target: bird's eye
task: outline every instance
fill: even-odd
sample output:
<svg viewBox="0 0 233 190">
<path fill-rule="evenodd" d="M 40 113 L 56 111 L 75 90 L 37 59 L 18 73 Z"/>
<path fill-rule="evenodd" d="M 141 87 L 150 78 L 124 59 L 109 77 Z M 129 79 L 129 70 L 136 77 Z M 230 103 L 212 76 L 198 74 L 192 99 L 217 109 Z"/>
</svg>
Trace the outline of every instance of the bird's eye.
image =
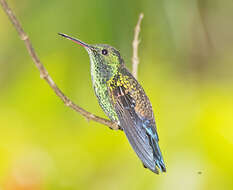
<svg viewBox="0 0 233 190">
<path fill-rule="evenodd" d="M 107 55 L 108 53 L 109 52 L 105 49 L 103 49 L 102 52 L 103 55 Z"/>
</svg>

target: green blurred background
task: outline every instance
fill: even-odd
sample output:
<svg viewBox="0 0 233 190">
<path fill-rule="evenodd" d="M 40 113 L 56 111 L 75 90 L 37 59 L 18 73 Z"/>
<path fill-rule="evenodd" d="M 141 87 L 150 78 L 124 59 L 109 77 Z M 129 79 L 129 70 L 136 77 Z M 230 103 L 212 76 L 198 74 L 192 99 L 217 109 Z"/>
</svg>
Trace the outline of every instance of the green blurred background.
<svg viewBox="0 0 233 190">
<path fill-rule="evenodd" d="M 100 116 L 105 117 L 96 100 L 91 84 L 89 58 L 85 50 L 57 35 L 59 31 L 76 37 L 88 43 L 108 43 L 119 49 L 128 67 L 131 68 L 132 43 L 134 27 L 141 11 L 145 15 L 142 25 L 140 52 L 139 78 L 153 105 L 158 127 L 161 147 L 167 167 L 167 173 L 158 176 L 145 169 L 130 146 L 123 132 L 111 130 L 107 127 L 92 121 L 88 122 L 81 116 L 65 106 L 44 81 L 40 79 L 39 73 L 28 54 L 23 43 L 1 8 L 0 11 L 0 190 L 73 190 L 86 189 L 100 190 L 105 189 L 118 190 L 139 189 L 156 190 L 209 190 L 233 190 L 233 21 L 233 0 L 227 0 L 149 0 L 119 1 L 101 0 L 97 1 L 87 0 L 68 1 L 44 0 L 8 0 L 9 4 L 14 10 L 21 22 L 41 60 L 57 84 L 75 103 Z"/>
</svg>

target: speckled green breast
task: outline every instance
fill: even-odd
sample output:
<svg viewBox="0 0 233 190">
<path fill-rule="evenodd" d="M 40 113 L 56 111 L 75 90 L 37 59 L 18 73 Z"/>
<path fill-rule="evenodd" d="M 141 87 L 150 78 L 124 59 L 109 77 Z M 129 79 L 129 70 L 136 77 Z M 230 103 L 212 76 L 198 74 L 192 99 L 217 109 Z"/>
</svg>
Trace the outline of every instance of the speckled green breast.
<svg viewBox="0 0 233 190">
<path fill-rule="evenodd" d="M 118 123 L 118 118 L 116 113 L 114 109 L 111 101 L 111 97 L 109 96 L 107 82 L 107 78 L 106 78 L 100 75 L 104 74 L 102 73 L 93 65 L 91 65 L 91 72 L 92 82 L 95 93 L 96 96 L 101 107 L 105 113 L 110 119 L 111 120 Z"/>
</svg>

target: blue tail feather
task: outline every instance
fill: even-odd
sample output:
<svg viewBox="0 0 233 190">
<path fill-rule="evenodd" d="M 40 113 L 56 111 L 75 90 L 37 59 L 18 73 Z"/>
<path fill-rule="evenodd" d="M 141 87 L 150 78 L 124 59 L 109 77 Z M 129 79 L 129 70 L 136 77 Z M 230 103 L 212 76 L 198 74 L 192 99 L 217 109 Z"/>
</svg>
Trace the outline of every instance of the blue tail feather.
<svg viewBox="0 0 233 190">
<path fill-rule="evenodd" d="M 158 143 L 157 138 L 154 137 L 157 135 L 153 135 L 153 136 L 150 134 L 148 134 L 150 140 L 150 144 L 151 144 L 153 150 L 154 160 L 156 164 L 156 165 L 160 170 L 162 172 L 166 172 L 166 169 L 165 164 L 163 159 L 162 154 L 159 147 Z"/>
</svg>

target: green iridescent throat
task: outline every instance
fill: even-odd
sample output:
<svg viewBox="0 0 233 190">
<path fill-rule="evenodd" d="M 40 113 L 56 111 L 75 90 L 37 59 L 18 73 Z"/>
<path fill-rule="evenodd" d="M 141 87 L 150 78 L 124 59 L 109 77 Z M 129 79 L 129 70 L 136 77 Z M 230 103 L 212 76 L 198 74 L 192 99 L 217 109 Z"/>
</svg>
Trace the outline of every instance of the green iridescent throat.
<svg viewBox="0 0 233 190">
<path fill-rule="evenodd" d="M 100 105 L 104 111 L 107 116 L 114 122 L 118 122 L 118 118 L 111 101 L 111 97 L 109 95 L 108 90 L 109 86 L 108 85 L 108 81 L 112 79 L 116 75 L 118 74 L 119 70 L 119 69 L 123 63 L 123 61 L 118 51 L 110 46 L 100 44 L 102 45 L 93 45 L 92 48 L 85 48 L 88 52 L 91 62 L 91 76 L 94 90 L 97 97 Z M 105 55 L 103 55 L 103 52 L 108 53 Z"/>
</svg>

